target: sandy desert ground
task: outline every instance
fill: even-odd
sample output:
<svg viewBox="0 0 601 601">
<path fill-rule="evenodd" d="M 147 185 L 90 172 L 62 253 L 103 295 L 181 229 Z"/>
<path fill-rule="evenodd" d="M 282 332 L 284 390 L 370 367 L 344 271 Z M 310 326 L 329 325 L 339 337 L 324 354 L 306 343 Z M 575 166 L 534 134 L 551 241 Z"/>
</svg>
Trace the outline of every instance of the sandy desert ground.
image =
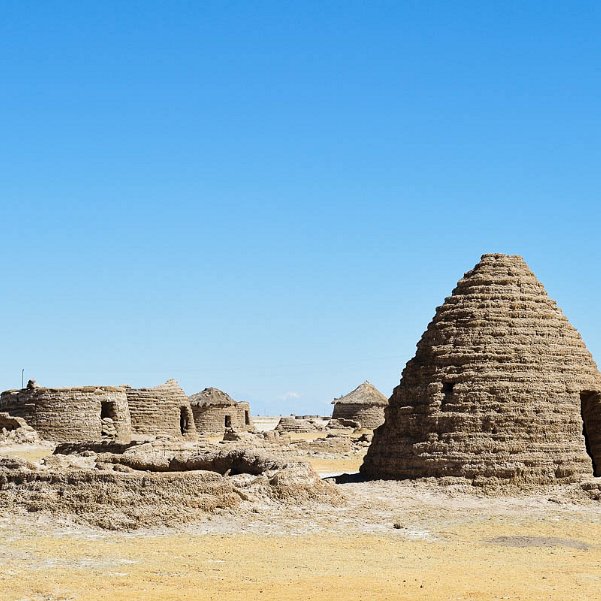
<svg viewBox="0 0 601 601">
<path fill-rule="evenodd" d="M 484 496 L 481 491 L 439 486 L 431 481 L 416 482 L 381 482 L 340 484 L 347 502 L 340 506 L 285 507 L 271 504 L 216 514 L 197 524 L 179 528 L 117 533 L 88 528 L 74 523 L 56 521 L 44 515 L 4 515 L 0 520 L 0 598 L 4 601 L 144 601 L 236 599 L 295 600 L 389 599 L 400 600 L 515 600 L 590 601 L 601 598 L 601 505 L 597 502 L 575 501 L 568 489 L 550 489 L 541 494 L 501 497 Z M 361 457 L 336 459 L 310 459 L 318 470 L 327 472 L 356 470 Z"/>
</svg>

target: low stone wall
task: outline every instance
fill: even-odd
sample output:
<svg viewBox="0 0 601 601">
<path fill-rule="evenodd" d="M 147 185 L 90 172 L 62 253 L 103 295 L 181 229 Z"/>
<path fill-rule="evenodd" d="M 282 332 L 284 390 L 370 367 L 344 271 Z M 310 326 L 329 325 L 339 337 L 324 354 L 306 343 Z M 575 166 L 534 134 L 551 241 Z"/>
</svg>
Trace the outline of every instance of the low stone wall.
<svg viewBox="0 0 601 601">
<path fill-rule="evenodd" d="M 347 419 L 359 422 L 362 428 L 371 429 L 375 429 L 384 423 L 384 414 L 385 406 L 381 405 L 372 405 L 343 403 L 335 403 L 332 418 L 335 419 Z"/>
<path fill-rule="evenodd" d="M 167 436 L 177 439 L 197 439 L 197 433 L 193 414 L 188 398 L 176 381 L 170 380 L 164 384 L 153 388 L 136 388 L 125 387 L 131 418 L 131 427 L 134 434 L 153 437 L 160 436 Z"/>
<path fill-rule="evenodd" d="M 131 439 L 131 425 L 125 389 L 119 387 L 89 386 L 83 387 L 58 389 L 38 387 L 3 392 L 0 398 L 0 410 L 8 413 L 13 416 L 22 418 L 45 439 L 60 442 L 87 441 L 99 441 L 103 439 L 113 439 L 117 441 L 126 442 Z"/>
<path fill-rule="evenodd" d="M 192 409 L 197 430 L 200 433 L 222 433 L 229 427 L 237 431 L 253 431 L 254 427 L 250 413 L 250 407 L 248 402 L 238 402 L 232 405 L 192 405 Z"/>
</svg>

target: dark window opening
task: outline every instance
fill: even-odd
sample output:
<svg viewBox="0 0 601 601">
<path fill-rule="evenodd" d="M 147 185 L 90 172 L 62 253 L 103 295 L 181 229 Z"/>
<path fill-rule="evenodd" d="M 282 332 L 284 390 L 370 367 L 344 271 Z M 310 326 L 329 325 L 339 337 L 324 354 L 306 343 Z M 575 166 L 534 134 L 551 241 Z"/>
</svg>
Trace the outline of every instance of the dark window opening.
<svg viewBox="0 0 601 601">
<path fill-rule="evenodd" d="M 187 434 L 191 428 L 189 410 L 185 407 L 180 407 L 180 431 L 182 435 Z"/>
<path fill-rule="evenodd" d="M 453 394 L 455 383 L 451 382 L 443 382 L 442 389 L 442 391 L 444 395 L 443 404 L 449 402 Z"/>
<path fill-rule="evenodd" d="M 245 425 L 248 426 L 250 425 L 250 420 L 249 411 L 247 410 L 245 410 Z"/>
<path fill-rule="evenodd" d="M 117 422 L 117 413 L 116 404 L 111 401 L 101 401 L 100 416 L 100 420 L 101 438 L 104 439 L 113 440 L 117 437 L 119 425 Z"/>
<path fill-rule="evenodd" d="M 109 419 L 116 420 L 116 410 L 115 403 L 110 401 L 101 401 L 101 408 L 100 419 Z"/>
<path fill-rule="evenodd" d="M 232 420 L 230 415 L 226 415 L 225 418 L 225 426 L 226 428 L 230 428 L 232 424 Z"/>
<path fill-rule="evenodd" d="M 601 393 L 594 391 L 582 391 L 580 395 L 581 405 L 581 415 L 583 423 L 583 428 L 582 433 L 584 437 L 586 451 L 591 460 L 594 476 L 601 476 Z"/>
</svg>

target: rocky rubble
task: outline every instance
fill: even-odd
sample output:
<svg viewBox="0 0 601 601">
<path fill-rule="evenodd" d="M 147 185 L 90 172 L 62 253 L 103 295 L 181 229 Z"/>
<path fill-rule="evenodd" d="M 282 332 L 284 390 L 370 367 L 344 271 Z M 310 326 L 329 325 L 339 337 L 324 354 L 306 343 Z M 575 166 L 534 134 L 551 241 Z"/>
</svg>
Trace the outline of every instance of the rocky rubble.
<svg viewBox="0 0 601 601">
<path fill-rule="evenodd" d="M 280 459 L 246 448 L 202 448 L 184 443 L 158 442 L 132 445 L 120 452 L 114 452 L 116 445 L 107 445 L 105 453 L 97 444 L 96 451 L 80 446 L 76 453 L 54 455 L 37 463 L 14 459 L 0 458 L 0 504 L 10 511 L 22 509 L 31 512 L 44 511 L 107 529 L 130 529 L 160 525 L 172 525 L 200 519 L 208 513 L 223 510 L 235 511 L 242 503 L 341 503 L 342 495 L 333 484 L 323 481 L 308 464 Z"/>
<path fill-rule="evenodd" d="M 0 411 L 0 445 L 29 444 L 37 444 L 41 441 L 38 433 L 30 426 L 26 422 L 23 418 L 15 417 Z"/>
</svg>

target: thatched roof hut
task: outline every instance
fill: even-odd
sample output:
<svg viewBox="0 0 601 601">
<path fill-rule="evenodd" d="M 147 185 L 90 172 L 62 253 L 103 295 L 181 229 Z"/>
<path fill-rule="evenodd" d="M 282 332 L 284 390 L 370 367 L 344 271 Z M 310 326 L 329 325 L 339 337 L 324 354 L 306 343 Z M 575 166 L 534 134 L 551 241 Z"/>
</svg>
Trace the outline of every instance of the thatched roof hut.
<svg viewBox="0 0 601 601">
<path fill-rule="evenodd" d="M 388 403 L 388 399 L 374 386 L 370 382 L 366 381 L 348 394 L 333 400 L 334 407 L 332 415 L 332 419 L 349 419 L 358 422 L 362 428 L 370 429 L 374 429 L 381 425 L 384 421 L 384 410 Z"/>
<path fill-rule="evenodd" d="M 520 483 L 570 482 L 595 473 L 601 476 L 601 374 L 580 336 L 547 293 L 521 257 L 493 254 L 483 256 L 475 268 L 464 275 L 453 292 L 438 309 L 417 347 L 415 357 L 409 361 L 387 407 L 385 423 L 376 432 L 361 470 L 366 476 L 378 478 L 400 478 L 462 476 L 473 480 Z"/>
<path fill-rule="evenodd" d="M 254 429 L 250 413 L 250 404 L 244 401 L 238 402 L 226 393 L 214 387 L 209 387 L 189 397 L 198 433 L 216 434 L 224 432 L 227 427 L 239 431 L 250 431 Z"/>
</svg>

